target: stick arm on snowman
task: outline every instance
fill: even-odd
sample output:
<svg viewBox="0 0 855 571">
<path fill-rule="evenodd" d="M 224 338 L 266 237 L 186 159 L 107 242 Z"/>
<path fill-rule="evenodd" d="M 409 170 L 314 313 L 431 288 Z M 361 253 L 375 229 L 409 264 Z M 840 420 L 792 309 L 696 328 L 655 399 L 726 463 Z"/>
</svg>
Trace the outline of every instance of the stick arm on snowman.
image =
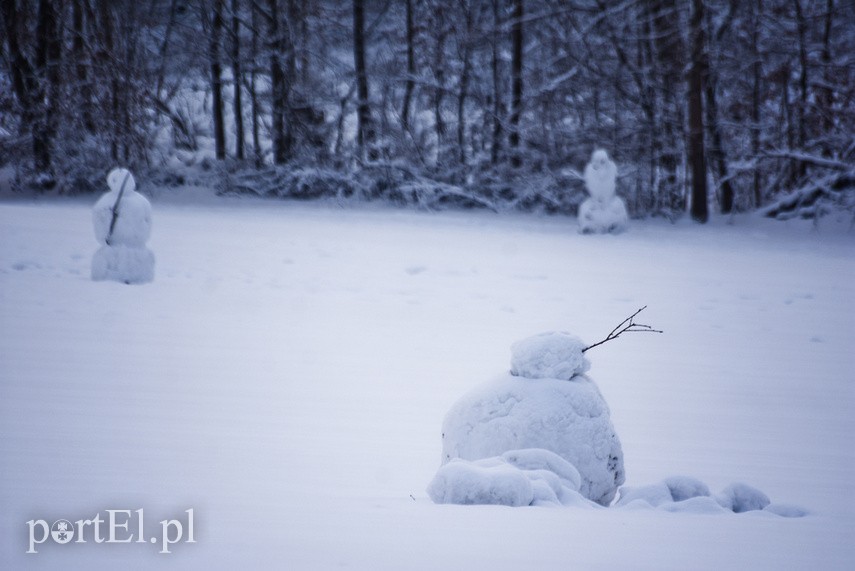
<svg viewBox="0 0 855 571">
<path fill-rule="evenodd" d="M 105 240 L 107 245 L 111 245 L 111 240 L 119 214 L 119 207 L 127 183 L 131 175 L 130 171 L 127 171 L 126 173 L 119 191 L 118 196 L 111 210 L 112 215 L 108 233 Z"/>
</svg>

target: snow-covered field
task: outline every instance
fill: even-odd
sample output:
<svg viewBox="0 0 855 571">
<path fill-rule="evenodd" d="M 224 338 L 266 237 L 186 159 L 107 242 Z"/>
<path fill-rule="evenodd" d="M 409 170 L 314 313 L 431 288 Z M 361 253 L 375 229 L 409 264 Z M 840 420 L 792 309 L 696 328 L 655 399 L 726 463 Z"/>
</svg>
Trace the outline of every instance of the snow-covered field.
<svg viewBox="0 0 855 571">
<path fill-rule="evenodd" d="M 193 205 L 155 199 L 151 249 L 157 258 L 154 283 L 136 286 L 90 281 L 90 262 L 98 247 L 91 229 L 91 204 L 73 201 L 0 204 L 0 568 L 257 569 L 855 569 L 855 234 L 848 225 L 770 222 L 746 216 L 708 224 L 636 222 L 622 235 L 578 235 L 573 219 L 477 213 L 414 213 L 366 207 L 232 200 Z M 630 334 L 587 352 L 624 449 L 627 486 L 642 486 L 676 475 L 694 476 L 717 492 L 734 481 L 756 486 L 776 502 L 801 506 L 809 515 L 790 519 L 763 512 L 704 514 L 635 507 L 605 509 L 434 505 L 424 491 L 440 464 L 440 430 L 445 412 L 467 390 L 508 370 L 512 342 L 542 331 L 568 330 L 591 344 L 644 304 L 643 322 L 664 330 L 662 335 Z M 32 522 L 107 518 L 114 509 L 116 540 L 137 532 L 132 543 L 95 543 L 94 524 L 82 527 L 84 543 L 61 544 L 48 538 L 27 555 L 31 535 L 42 540 L 47 530 Z M 183 537 L 161 554 L 163 529 L 175 540 L 180 521 Z M 145 519 L 142 543 L 134 524 L 141 512 Z M 192 512 L 194 543 L 186 542 Z"/>
</svg>

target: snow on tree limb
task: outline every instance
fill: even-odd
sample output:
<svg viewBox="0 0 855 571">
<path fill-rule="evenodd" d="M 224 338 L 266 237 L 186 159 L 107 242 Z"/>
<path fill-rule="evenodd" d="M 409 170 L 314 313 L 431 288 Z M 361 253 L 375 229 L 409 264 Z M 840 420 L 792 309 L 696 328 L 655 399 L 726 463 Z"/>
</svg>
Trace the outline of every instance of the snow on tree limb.
<svg viewBox="0 0 855 571">
<path fill-rule="evenodd" d="M 653 329 L 650 325 L 635 323 L 634 318 L 648 306 L 643 306 L 616 326 L 604 339 L 582 349 L 583 353 L 595 347 L 615 339 L 625 332 L 646 332 L 661 333 L 664 331 Z"/>
</svg>

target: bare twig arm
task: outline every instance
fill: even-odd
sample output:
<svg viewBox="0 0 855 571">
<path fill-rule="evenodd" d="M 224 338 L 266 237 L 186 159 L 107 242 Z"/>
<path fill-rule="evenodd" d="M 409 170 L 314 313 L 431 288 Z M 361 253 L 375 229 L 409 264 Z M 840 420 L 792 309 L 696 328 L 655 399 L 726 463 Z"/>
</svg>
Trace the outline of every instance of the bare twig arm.
<svg viewBox="0 0 855 571">
<path fill-rule="evenodd" d="M 617 338 L 623 333 L 628 332 L 645 332 L 662 333 L 661 330 L 654 329 L 650 326 L 645 324 L 639 324 L 634 322 L 634 318 L 648 306 L 644 306 L 621 322 L 602 340 L 586 347 L 582 351 L 583 353 L 590 349 Z"/>
</svg>

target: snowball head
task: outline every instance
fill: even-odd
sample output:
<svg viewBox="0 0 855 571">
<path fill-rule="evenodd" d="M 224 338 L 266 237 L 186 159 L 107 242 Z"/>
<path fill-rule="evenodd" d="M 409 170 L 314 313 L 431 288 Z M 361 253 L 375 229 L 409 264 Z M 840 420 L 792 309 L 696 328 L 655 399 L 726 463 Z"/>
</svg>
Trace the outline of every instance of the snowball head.
<svg viewBox="0 0 855 571">
<path fill-rule="evenodd" d="M 590 362 L 584 357 L 583 350 L 586 346 L 580 339 L 573 335 L 565 332 L 546 332 L 518 341 L 511 346 L 511 375 L 534 379 L 541 378 L 547 378 L 567 380 L 584 373 L 590 368 Z"/>
<path fill-rule="evenodd" d="M 506 374 L 494 381 L 477 388 L 457 401 L 448 412 L 443 423 L 443 465 L 456 458 L 472 461 L 501 456 L 504 461 L 525 469 L 542 469 L 558 475 L 561 479 L 575 484 L 577 471 L 579 475 L 578 491 L 583 497 L 607 506 L 624 480 L 623 456 L 620 442 L 611 423 L 609 409 L 596 385 L 585 375 L 577 374 L 572 381 L 549 378 L 527 378 Z M 505 452 L 541 448 L 560 457 L 563 463 L 542 453 L 516 452 L 504 457 Z"/>
<path fill-rule="evenodd" d="M 592 154 L 590 161 L 596 168 L 601 168 L 605 166 L 610 161 L 607 151 L 604 149 L 596 149 Z"/>
<path fill-rule="evenodd" d="M 124 183 L 125 192 L 130 192 L 135 191 L 136 187 L 135 179 L 129 170 L 120 167 L 112 169 L 107 177 L 108 186 L 111 192 L 119 193 Z"/>
</svg>

